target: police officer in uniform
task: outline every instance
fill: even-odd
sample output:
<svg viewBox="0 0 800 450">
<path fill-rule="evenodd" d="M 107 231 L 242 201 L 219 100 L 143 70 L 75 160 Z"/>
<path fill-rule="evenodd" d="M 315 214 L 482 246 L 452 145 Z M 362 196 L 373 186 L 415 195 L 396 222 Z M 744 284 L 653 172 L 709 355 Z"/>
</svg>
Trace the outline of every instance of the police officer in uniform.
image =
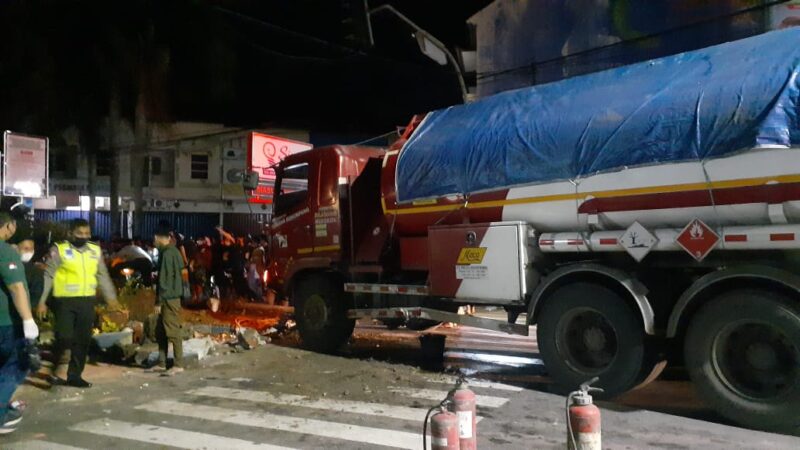
<svg viewBox="0 0 800 450">
<path fill-rule="evenodd" d="M 83 219 L 74 219 L 70 224 L 70 235 L 68 240 L 57 244 L 51 248 L 50 255 L 44 277 L 44 288 L 37 309 L 38 317 L 45 318 L 49 306 L 53 310 L 55 317 L 55 328 L 56 340 L 54 356 L 56 365 L 60 360 L 65 350 L 71 349 L 67 379 L 63 380 L 55 376 L 51 377 L 51 384 L 87 388 L 92 384 L 84 380 L 82 375 L 91 338 L 91 332 L 95 319 L 95 310 L 96 292 L 99 287 L 107 304 L 113 309 L 119 308 L 115 287 L 111 280 L 99 245 L 89 241 L 91 234 L 89 223 Z M 52 290 L 53 297 L 47 301 Z"/>
</svg>

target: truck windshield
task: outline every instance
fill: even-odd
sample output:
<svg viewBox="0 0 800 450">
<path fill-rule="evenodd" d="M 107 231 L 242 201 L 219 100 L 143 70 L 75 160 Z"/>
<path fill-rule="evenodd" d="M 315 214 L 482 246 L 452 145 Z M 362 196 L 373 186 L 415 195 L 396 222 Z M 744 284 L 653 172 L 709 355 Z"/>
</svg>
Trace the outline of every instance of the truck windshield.
<svg viewBox="0 0 800 450">
<path fill-rule="evenodd" d="M 304 163 L 287 167 L 280 173 L 276 182 L 275 191 L 276 197 L 274 207 L 274 215 L 278 216 L 286 213 L 305 203 L 308 195 L 308 183 L 309 165 Z"/>
</svg>

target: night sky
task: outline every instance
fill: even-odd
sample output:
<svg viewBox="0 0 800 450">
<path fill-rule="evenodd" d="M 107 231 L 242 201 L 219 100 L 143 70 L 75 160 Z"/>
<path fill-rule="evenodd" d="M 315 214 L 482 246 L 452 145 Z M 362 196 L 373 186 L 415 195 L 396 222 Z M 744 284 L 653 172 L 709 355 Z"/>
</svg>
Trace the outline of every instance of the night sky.
<svg viewBox="0 0 800 450">
<path fill-rule="evenodd" d="M 421 55 L 409 28 L 389 13 L 373 17 L 374 48 L 368 44 L 361 0 L 261 0 L 70 1 L 25 0 L 0 2 L 0 84 L 0 121 L 4 128 L 49 136 L 73 123 L 86 129 L 96 127 L 108 113 L 111 92 L 119 93 L 122 115 L 132 119 L 139 90 L 147 90 L 147 117 L 153 121 L 210 121 L 236 126 L 292 126 L 332 132 L 382 132 L 406 123 L 413 114 L 461 102 L 460 91 L 451 67 L 441 66 Z M 453 49 L 472 46 L 465 19 L 489 4 L 490 0 L 386 1 L 372 0 L 370 8 L 388 2 Z"/>
</svg>

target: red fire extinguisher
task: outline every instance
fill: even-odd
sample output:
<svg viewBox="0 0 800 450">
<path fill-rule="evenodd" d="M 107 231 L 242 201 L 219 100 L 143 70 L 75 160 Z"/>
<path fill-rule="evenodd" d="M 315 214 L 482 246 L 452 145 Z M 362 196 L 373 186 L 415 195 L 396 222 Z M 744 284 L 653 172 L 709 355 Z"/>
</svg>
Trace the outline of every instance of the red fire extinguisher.
<svg viewBox="0 0 800 450">
<path fill-rule="evenodd" d="M 440 406 L 438 412 L 431 417 L 431 450 L 459 450 L 458 420 L 456 415 L 449 411 L 444 406 Z"/>
<path fill-rule="evenodd" d="M 461 381 L 458 386 L 453 395 L 454 410 L 458 420 L 459 450 L 473 450 L 477 449 L 477 431 L 476 426 L 477 422 L 476 413 L 476 397 L 473 391 L 467 388 L 465 383 Z"/>
<path fill-rule="evenodd" d="M 593 399 L 589 392 L 602 392 L 602 389 L 589 386 L 599 379 L 596 377 L 580 385 L 579 390 L 570 393 L 567 399 L 567 410 L 566 417 L 568 436 L 568 450 L 601 450 L 601 416 L 599 408 L 593 404 Z"/>
</svg>

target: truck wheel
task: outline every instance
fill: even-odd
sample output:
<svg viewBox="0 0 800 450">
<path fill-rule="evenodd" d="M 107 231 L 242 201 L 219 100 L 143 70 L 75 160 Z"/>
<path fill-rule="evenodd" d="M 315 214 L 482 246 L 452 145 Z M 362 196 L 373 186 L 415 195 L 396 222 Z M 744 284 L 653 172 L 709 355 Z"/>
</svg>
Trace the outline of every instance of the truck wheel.
<svg viewBox="0 0 800 450">
<path fill-rule="evenodd" d="M 800 334 L 800 308 L 787 297 L 766 291 L 752 290 L 741 290 L 724 294 L 701 307 L 691 321 L 685 339 L 685 362 L 699 397 L 715 408 L 720 414 L 740 424 L 755 428 L 774 430 L 797 430 L 800 425 Z"/>
<path fill-rule="evenodd" d="M 595 386 L 605 389 L 600 398 L 610 398 L 630 390 L 646 378 L 652 367 L 645 344 L 643 326 L 635 313 L 618 294 L 600 285 L 585 283 L 575 283 L 560 288 L 546 300 L 537 319 L 537 336 L 539 349 L 547 370 L 558 392 L 563 394 L 577 389 L 580 384 L 594 377 L 600 377 Z"/>
<path fill-rule="evenodd" d="M 352 333 L 355 325 L 355 320 L 347 318 L 347 311 L 350 301 L 341 284 L 324 275 L 314 275 L 300 280 L 294 292 L 295 315 L 300 336 L 304 347 L 319 352 L 333 352 L 343 345 L 348 340 Z"/>
</svg>

